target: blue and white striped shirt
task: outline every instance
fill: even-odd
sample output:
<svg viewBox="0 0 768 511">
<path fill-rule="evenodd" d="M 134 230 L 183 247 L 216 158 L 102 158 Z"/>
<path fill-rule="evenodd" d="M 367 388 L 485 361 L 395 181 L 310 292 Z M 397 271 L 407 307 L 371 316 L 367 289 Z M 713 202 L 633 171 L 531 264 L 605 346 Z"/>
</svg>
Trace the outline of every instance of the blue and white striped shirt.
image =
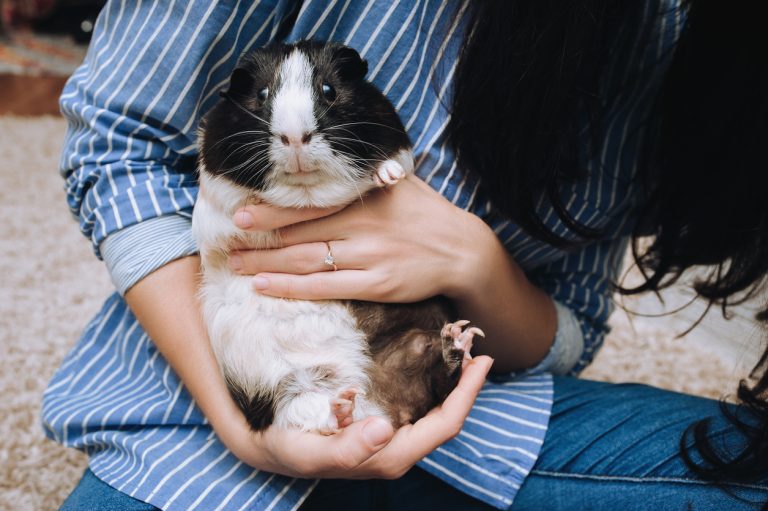
<svg viewBox="0 0 768 511">
<path fill-rule="evenodd" d="M 113 487 L 163 509 L 296 509 L 316 483 L 262 472 L 243 464 L 224 448 L 181 383 L 127 307 L 121 295 L 138 280 L 165 263 L 196 252 L 189 224 L 196 195 L 196 131 L 200 117 L 217 101 L 241 53 L 276 40 L 316 39 L 341 41 L 357 49 L 369 62 L 369 77 L 395 104 L 415 146 L 417 174 L 453 203 L 485 219 L 531 279 L 554 298 L 558 312 L 558 332 L 552 350 L 535 370 L 485 385 L 460 434 L 421 461 L 419 466 L 464 492 L 500 508 L 508 507 L 536 460 L 546 432 L 552 403 L 552 380 L 547 371 L 576 374 L 590 362 L 605 333 L 611 303 L 609 283 L 615 278 L 635 199 L 631 183 L 646 110 L 657 91 L 663 65 L 645 81 L 631 81 L 634 72 L 662 61 L 676 40 L 681 22 L 675 8 L 662 14 L 649 44 L 642 44 L 638 19 L 617 31 L 617 45 L 604 77 L 606 97 L 601 151 L 588 165 L 589 177 L 564 189 L 567 207 L 579 222 L 603 229 L 604 237 L 575 251 L 564 252 L 533 239 L 494 209 L 475 178 L 458 167 L 446 135 L 449 99 L 468 3 L 437 0 L 306 0 L 186 0 L 111 0 L 99 16 L 88 56 L 64 89 L 60 105 L 70 124 L 61 161 L 69 205 L 99 257 L 103 257 L 118 290 L 93 319 L 50 383 L 44 397 L 43 420 L 47 434 L 63 444 L 87 451 L 93 473 Z M 567 232 L 552 210 L 542 201 L 545 221 L 558 234 Z M 653 19 L 662 5 L 647 0 L 647 19 Z"/>
</svg>

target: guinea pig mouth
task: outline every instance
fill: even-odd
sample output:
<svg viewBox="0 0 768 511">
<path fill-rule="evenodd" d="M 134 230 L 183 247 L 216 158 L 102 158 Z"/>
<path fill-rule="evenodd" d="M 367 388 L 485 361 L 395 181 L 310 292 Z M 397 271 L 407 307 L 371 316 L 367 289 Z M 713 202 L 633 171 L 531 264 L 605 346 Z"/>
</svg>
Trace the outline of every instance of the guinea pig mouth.
<svg viewBox="0 0 768 511">
<path fill-rule="evenodd" d="M 327 178 L 326 173 L 322 171 L 322 167 L 317 162 L 304 159 L 297 158 L 287 161 L 282 161 L 281 164 L 275 166 L 276 168 L 275 177 L 277 182 L 291 186 L 314 186 L 322 182 Z"/>
<path fill-rule="evenodd" d="M 284 171 L 288 174 L 298 175 L 314 173 L 318 170 L 316 167 L 311 165 L 297 156 L 295 160 L 285 167 Z"/>
<path fill-rule="evenodd" d="M 313 182 L 316 181 L 321 170 L 315 162 L 308 161 L 297 158 L 294 161 L 284 162 L 280 169 L 281 173 L 286 180 L 304 183 L 309 181 Z"/>
</svg>

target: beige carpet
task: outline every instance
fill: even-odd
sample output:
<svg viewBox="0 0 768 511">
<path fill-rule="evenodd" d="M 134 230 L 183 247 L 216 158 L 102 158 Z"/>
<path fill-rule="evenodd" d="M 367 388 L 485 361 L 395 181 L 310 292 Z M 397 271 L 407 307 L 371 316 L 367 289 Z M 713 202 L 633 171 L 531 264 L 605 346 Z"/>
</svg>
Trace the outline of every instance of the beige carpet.
<svg viewBox="0 0 768 511">
<path fill-rule="evenodd" d="M 90 253 L 90 247 L 67 212 L 61 180 L 57 173 L 58 152 L 64 133 L 64 122 L 56 118 L 26 118 L 0 117 L 0 320 L 0 510 L 55 510 L 76 482 L 87 463 L 83 455 L 46 440 L 39 425 L 39 412 L 42 393 L 57 365 L 112 288 L 104 268 Z M 617 326 L 597 360 L 584 376 L 613 381 L 638 381 L 716 398 L 735 389 L 735 383 L 754 359 L 754 353 L 738 343 L 721 341 L 728 338 L 756 339 L 745 310 L 734 322 L 725 323 L 714 318 L 685 339 L 674 339 L 674 333 L 684 331 L 687 317 L 658 319 L 635 318 L 631 323 L 625 313 L 617 313 L 612 320 Z M 652 310 L 655 305 L 646 299 L 626 303 L 630 309 Z"/>
</svg>

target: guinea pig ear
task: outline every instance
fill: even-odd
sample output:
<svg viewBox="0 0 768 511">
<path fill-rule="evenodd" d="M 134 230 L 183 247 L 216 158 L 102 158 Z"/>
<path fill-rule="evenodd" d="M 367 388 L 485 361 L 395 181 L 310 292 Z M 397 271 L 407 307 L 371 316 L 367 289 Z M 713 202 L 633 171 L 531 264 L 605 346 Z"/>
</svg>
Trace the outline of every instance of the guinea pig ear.
<svg viewBox="0 0 768 511">
<path fill-rule="evenodd" d="M 356 50 L 343 46 L 335 50 L 334 55 L 334 61 L 336 65 L 338 73 L 341 79 L 347 81 L 351 81 L 364 78 L 365 74 L 367 73 L 368 67 L 367 61 L 363 60 Z"/>
<path fill-rule="evenodd" d="M 226 93 L 240 96 L 247 96 L 252 90 L 255 83 L 251 73 L 246 69 L 238 67 L 233 72 L 230 78 L 229 88 Z"/>
</svg>

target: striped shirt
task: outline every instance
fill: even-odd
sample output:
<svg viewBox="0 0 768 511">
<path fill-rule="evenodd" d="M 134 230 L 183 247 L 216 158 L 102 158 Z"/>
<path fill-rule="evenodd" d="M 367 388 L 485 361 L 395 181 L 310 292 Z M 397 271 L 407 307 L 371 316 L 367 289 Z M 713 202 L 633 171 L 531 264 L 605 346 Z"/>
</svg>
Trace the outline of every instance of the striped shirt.
<svg viewBox="0 0 768 511">
<path fill-rule="evenodd" d="M 313 0 L 183 1 L 111 0 L 99 16 L 86 60 L 65 86 L 60 105 L 69 123 L 61 164 L 69 205 L 98 257 L 103 257 L 117 288 L 63 362 L 45 393 L 42 416 L 46 433 L 54 440 L 89 453 L 92 472 L 111 486 L 162 509 L 296 509 L 316 483 L 255 470 L 241 462 L 222 445 L 180 381 L 128 309 L 121 295 L 137 281 L 165 263 L 196 252 L 189 225 L 198 187 L 194 173 L 197 153 L 196 132 L 201 116 L 214 105 L 241 53 L 277 40 L 315 39 L 340 41 L 357 49 L 369 63 L 369 78 L 394 102 L 414 144 L 418 175 L 456 205 L 481 217 L 491 226 L 530 279 L 555 299 L 559 326 L 553 348 L 538 367 L 485 385 L 459 435 L 422 460 L 418 465 L 462 491 L 499 508 L 508 507 L 536 460 L 547 429 L 552 402 L 552 372 L 576 374 L 590 362 L 605 335 L 610 306 L 610 282 L 616 277 L 637 195 L 631 185 L 646 111 L 657 92 L 665 60 L 682 24 L 677 9 L 659 10 L 677 5 L 647 0 L 646 19 L 657 19 L 650 41 L 641 37 L 638 19 L 620 29 L 602 84 L 607 98 L 598 155 L 586 161 L 588 177 L 565 188 L 566 207 L 580 223 L 603 229 L 603 237 L 574 251 L 562 251 L 534 239 L 492 207 L 477 178 L 458 167 L 446 136 L 452 80 L 467 18 L 467 3 L 434 0 Z M 552 209 L 543 200 L 539 204 L 547 225 L 557 234 L 569 234 Z M 644 81 L 630 79 L 645 68 L 654 70 Z"/>
</svg>

